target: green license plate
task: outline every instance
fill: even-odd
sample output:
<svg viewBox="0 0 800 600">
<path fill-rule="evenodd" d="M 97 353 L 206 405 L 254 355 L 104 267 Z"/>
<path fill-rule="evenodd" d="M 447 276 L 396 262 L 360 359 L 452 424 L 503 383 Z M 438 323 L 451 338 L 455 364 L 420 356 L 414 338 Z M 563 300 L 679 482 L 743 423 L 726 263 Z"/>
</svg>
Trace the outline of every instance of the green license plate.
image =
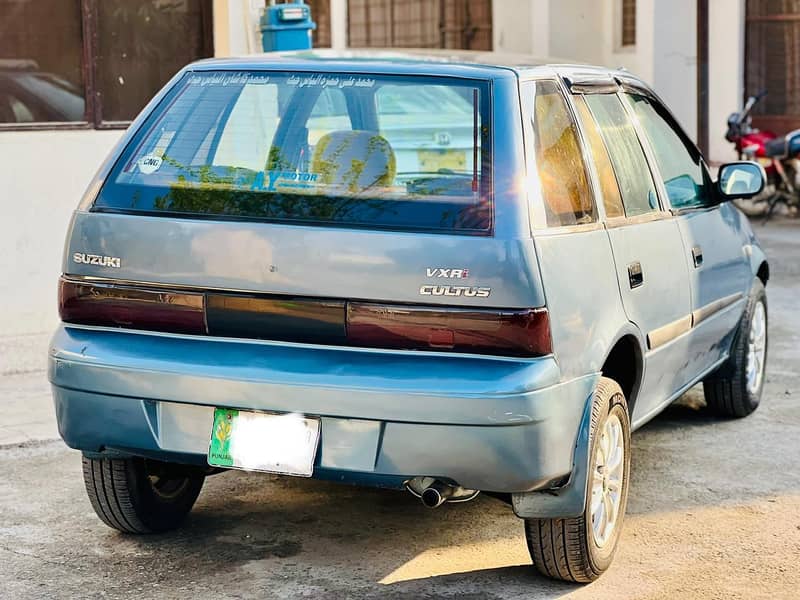
<svg viewBox="0 0 800 600">
<path fill-rule="evenodd" d="M 312 475 L 320 431 L 320 420 L 296 414 L 276 414 L 220 408 L 215 408 L 214 417 L 208 454 L 208 463 L 212 466 L 308 477 Z"/>
</svg>

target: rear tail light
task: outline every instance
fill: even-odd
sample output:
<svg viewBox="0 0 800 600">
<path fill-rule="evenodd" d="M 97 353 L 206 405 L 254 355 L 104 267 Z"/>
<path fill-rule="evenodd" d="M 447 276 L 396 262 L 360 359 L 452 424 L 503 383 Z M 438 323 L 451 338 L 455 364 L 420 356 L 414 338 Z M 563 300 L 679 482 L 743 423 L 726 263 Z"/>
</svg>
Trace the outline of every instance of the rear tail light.
<svg viewBox="0 0 800 600">
<path fill-rule="evenodd" d="M 543 356 L 552 353 L 549 317 L 546 308 L 522 309 L 490 309 L 401 305 L 309 299 L 292 299 L 251 295 L 218 294 L 199 291 L 180 291 L 102 282 L 75 280 L 61 277 L 59 292 L 59 313 L 63 322 L 178 333 L 305 342 L 405 350 L 430 350 L 527 357 Z"/>
<path fill-rule="evenodd" d="M 71 323 L 122 327 L 181 333 L 206 334 L 204 302 L 204 295 L 200 293 L 189 293 L 159 290 L 153 290 L 87 282 L 78 282 L 61 278 L 59 292 L 59 313 L 62 320 Z"/>
<path fill-rule="evenodd" d="M 350 302 L 347 307 L 347 339 L 353 345 L 396 349 L 437 350 L 520 356 L 540 356 L 552 353 L 548 313 L 546 309 L 525 309 L 517 310 L 419 307 Z"/>
</svg>

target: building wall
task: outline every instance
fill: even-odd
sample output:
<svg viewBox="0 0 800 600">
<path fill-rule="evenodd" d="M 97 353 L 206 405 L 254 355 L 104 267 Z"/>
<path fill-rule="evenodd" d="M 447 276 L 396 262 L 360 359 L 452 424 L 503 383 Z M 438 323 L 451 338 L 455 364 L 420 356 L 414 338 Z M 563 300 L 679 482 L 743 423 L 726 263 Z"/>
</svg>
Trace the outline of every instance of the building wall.
<svg viewBox="0 0 800 600">
<path fill-rule="evenodd" d="M 493 45 L 494 50 L 500 52 L 530 54 L 540 56 L 545 56 L 549 54 L 549 22 L 548 18 L 549 0 L 522 0 L 515 2 L 504 2 L 495 0 L 492 4 L 492 23 Z"/>
<path fill-rule="evenodd" d="M 330 0 L 331 4 L 330 13 L 331 11 L 331 48 L 339 50 L 346 48 L 347 44 L 347 0 Z"/>
<path fill-rule="evenodd" d="M 672 0 L 668 3 L 656 2 L 652 21 L 658 25 L 653 32 L 653 86 L 669 106 L 682 126 L 693 139 L 697 138 L 698 124 L 697 99 L 697 7 L 696 0 Z"/>
<path fill-rule="evenodd" d="M 495 50 L 521 52 L 626 69 L 648 82 L 665 100 L 689 135 L 697 140 L 698 123 L 697 104 L 697 0 L 637 0 L 637 44 L 633 47 L 620 47 L 620 0 L 495 0 L 493 6 Z M 724 140 L 725 122 L 728 114 L 740 106 L 743 92 L 744 38 L 744 0 L 711 0 L 709 4 L 709 148 L 706 157 L 713 162 L 722 162 L 735 157 L 730 144 Z"/>
<path fill-rule="evenodd" d="M 214 31 L 214 42 L 215 56 L 220 57 L 245 55 L 252 53 L 261 52 L 260 32 L 258 28 L 258 21 L 265 4 L 264 0 L 214 0 L 213 5 Z"/>
<path fill-rule="evenodd" d="M 580 0 L 552 0 L 549 9 L 549 55 L 560 58 L 570 59 L 578 62 L 596 64 L 604 51 L 606 32 L 597 26 L 604 22 L 605 5 L 604 1 L 587 2 Z"/>
<path fill-rule="evenodd" d="M 603 64 L 614 68 L 623 67 L 649 83 L 653 84 L 654 72 L 654 36 L 656 28 L 654 23 L 656 1 L 660 5 L 671 4 L 671 0 L 665 4 L 662 0 L 637 0 L 636 29 L 636 45 L 632 47 L 621 47 L 620 14 L 621 0 L 602 0 L 604 10 L 603 31 Z"/>
<path fill-rule="evenodd" d="M 743 102 L 744 86 L 744 40 L 745 0 L 709 0 L 709 92 L 708 96 L 709 114 L 709 157 L 716 162 L 725 162 L 738 158 L 732 145 L 724 139 L 727 118 L 729 114 L 741 108 Z"/>
<path fill-rule="evenodd" d="M 495 0 L 493 6 L 494 50 L 502 51 L 532 53 L 539 56 L 568 60 L 580 63 L 599 64 L 614 68 L 623 67 L 648 81 L 653 81 L 653 44 L 655 0 L 637 0 L 637 45 L 633 48 L 620 48 L 617 23 L 619 19 L 618 6 L 620 0 L 523 0 L 507 1 Z M 683 3 L 695 0 L 678 0 Z"/>
<path fill-rule="evenodd" d="M 0 224 L 0 294 L 3 299 L 3 309 L 0 313 L 0 333 L 4 336 L 24 335 L 51 331 L 57 323 L 56 297 L 57 281 L 61 271 L 61 257 L 66 231 L 71 215 L 98 166 L 123 133 L 118 131 L 62 131 L 0 132 L 0 177 L 3 203 Z"/>
</svg>

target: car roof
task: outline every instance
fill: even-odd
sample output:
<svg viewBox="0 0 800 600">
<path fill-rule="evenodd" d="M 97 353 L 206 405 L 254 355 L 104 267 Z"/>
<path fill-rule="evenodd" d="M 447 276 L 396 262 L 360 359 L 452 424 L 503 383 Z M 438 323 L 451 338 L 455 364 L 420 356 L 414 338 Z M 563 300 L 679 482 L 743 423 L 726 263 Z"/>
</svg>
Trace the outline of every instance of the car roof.
<svg viewBox="0 0 800 600">
<path fill-rule="evenodd" d="M 617 72 L 608 68 L 581 64 L 565 59 L 535 57 L 530 55 L 480 51 L 424 49 L 370 49 L 339 50 L 321 49 L 286 52 L 274 52 L 227 58 L 204 59 L 188 65 L 187 70 L 244 69 L 286 69 L 308 71 L 323 69 L 332 71 L 406 74 L 445 75 L 492 79 L 527 75 L 536 73 L 563 74 L 579 72 L 587 75 L 612 76 Z"/>
</svg>

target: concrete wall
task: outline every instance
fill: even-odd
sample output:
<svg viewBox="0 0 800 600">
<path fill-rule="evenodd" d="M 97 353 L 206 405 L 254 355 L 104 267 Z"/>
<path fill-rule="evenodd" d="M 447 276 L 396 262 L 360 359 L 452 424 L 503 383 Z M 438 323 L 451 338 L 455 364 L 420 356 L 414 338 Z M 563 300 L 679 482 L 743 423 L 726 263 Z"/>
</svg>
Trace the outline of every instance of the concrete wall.
<svg viewBox="0 0 800 600">
<path fill-rule="evenodd" d="M 649 82 L 653 82 L 654 70 L 653 64 L 654 50 L 653 44 L 655 9 L 655 0 L 637 0 L 637 43 L 635 47 L 621 48 L 619 44 L 619 0 L 494 0 L 493 5 L 493 38 L 495 51 L 532 53 L 536 55 L 592 64 L 601 64 L 613 68 L 624 67 Z M 695 0 L 677 0 L 682 3 L 691 2 Z M 670 4 L 665 0 L 659 4 Z"/>
<path fill-rule="evenodd" d="M 601 1 L 587 2 L 583 0 L 553 0 L 550 5 L 549 16 L 550 31 L 549 40 L 549 54 L 555 57 L 572 59 L 577 62 L 593 64 L 606 63 L 602 55 L 604 48 L 604 43 L 608 33 L 601 25 L 604 20 L 605 2 Z"/>
<path fill-rule="evenodd" d="M 542 56 L 549 56 L 549 27 L 548 14 L 549 0 L 517 0 L 512 2 L 495 0 L 492 4 L 492 23 L 493 45 L 494 50 L 499 52 L 520 53 Z"/>
<path fill-rule="evenodd" d="M 631 47 L 621 47 L 621 0 L 601 0 L 604 7 L 603 34 L 603 48 L 602 52 L 603 64 L 615 68 L 623 67 L 652 85 L 654 76 L 654 61 L 655 3 L 671 5 L 671 0 L 637 0 L 636 29 L 636 45 Z"/>
<path fill-rule="evenodd" d="M 672 0 L 668 2 L 656 2 L 653 20 L 657 25 L 653 32 L 653 87 L 667 103 L 683 127 L 692 138 L 696 140 L 698 128 L 697 97 L 697 9 L 696 0 Z"/>
<path fill-rule="evenodd" d="M 744 85 L 744 36 L 745 4 L 744 0 L 711 0 L 709 4 L 709 20 L 711 24 L 709 31 L 709 154 L 710 159 L 719 162 L 735 160 L 737 156 L 732 145 L 724 139 L 727 118 L 730 113 L 740 109 L 743 103 Z"/>
<path fill-rule="evenodd" d="M 331 24 L 331 48 L 339 50 L 347 48 L 347 0 L 330 0 Z"/>
<path fill-rule="evenodd" d="M 34 334 L 53 330 L 57 322 L 56 299 L 56 285 L 61 269 L 61 258 L 66 229 L 72 213 L 99 164 L 123 133 L 119 131 L 48 131 L 44 132 L 0 132 L 0 262 L 0 296 L 2 303 L 0 314 L 0 337 Z"/>
<path fill-rule="evenodd" d="M 260 32 L 258 28 L 258 21 L 265 4 L 264 0 L 214 0 L 213 5 L 214 26 L 213 28 L 215 56 L 220 57 L 245 55 L 261 51 Z"/>
</svg>

